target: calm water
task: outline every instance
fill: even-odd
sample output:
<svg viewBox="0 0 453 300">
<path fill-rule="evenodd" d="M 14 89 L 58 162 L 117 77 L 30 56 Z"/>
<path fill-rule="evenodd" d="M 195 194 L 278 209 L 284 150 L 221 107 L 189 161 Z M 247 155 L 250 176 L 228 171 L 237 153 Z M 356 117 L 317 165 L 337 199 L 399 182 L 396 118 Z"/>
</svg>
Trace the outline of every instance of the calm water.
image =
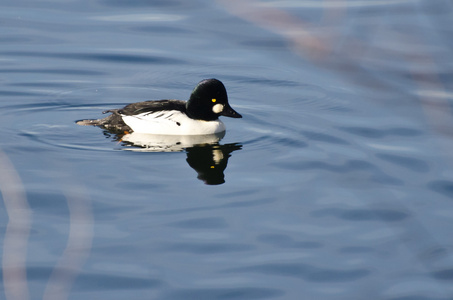
<svg viewBox="0 0 453 300">
<path fill-rule="evenodd" d="M 0 183 L 1 299 L 453 299 L 453 113 L 453 5 L 451 1 L 408 0 L 338 1 L 130 1 L 123 0 L 51 1 L 3 1 L 0 5 Z M 243 115 L 243 119 L 223 118 L 228 130 L 224 136 L 206 141 L 158 140 L 152 137 L 118 137 L 98 128 L 77 126 L 76 119 L 101 117 L 104 110 L 118 108 L 130 102 L 166 98 L 187 99 L 198 80 L 216 77 L 226 84 L 232 107 Z"/>
</svg>

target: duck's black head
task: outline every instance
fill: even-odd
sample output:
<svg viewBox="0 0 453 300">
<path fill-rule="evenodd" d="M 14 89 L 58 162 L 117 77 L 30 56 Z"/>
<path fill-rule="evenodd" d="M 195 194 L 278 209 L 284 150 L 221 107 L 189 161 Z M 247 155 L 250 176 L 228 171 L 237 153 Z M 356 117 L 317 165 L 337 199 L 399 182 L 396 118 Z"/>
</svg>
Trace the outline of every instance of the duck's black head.
<svg viewBox="0 0 453 300">
<path fill-rule="evenodd" d="M 206 79 L 198 83 L 198 84 L 192 92 L 189 100 L 187 101 L 186 106 L 187 113 L 191 118 L 196 119 L 210 121 L 218 119 L 219 116 L 225 116 L 235 118 L 242 118 L 242 116 L 234 110 L 231 107 L 228 102 L 228 98 L 226 90 L 222 82 L 216 79 Z"/>
</svg>

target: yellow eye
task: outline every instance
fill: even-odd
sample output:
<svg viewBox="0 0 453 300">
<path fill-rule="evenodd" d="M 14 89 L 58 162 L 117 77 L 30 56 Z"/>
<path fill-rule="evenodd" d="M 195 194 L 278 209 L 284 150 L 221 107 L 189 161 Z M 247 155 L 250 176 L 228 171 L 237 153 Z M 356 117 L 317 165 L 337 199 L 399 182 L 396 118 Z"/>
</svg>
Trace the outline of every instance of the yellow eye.
<svg viewBox="0 0 453 300">
<path fill-rule="evenodd" d="M 213 169 L 216 167 L 214 166 L 209 167 L 212 169 Z"/>
<path fill-rule="evenodd" d="M 212 99 L 212 102 L 215 103 L 216 101 L 216 99 Z"/>
</svg>

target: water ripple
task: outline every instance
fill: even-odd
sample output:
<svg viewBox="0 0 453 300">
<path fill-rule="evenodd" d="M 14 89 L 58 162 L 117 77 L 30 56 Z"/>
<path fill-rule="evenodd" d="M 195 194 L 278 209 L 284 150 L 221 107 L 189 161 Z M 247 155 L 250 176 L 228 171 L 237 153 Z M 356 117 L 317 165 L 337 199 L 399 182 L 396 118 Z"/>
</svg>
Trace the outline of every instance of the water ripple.
<svg viewBox="0 0 453 300">
<path fill-rule="evenodd" d="M 375 155 L 377 157 L 384 160 L 396 165 L 403 167 L 415 172 L 425 173 L 429 171 L 430 170 L 429 166 L 425 161 L 418 159 L 415 158 L 398 155 L 388 154 L 379 153 Z"/>
<path fill-rule="evenodd" d="M 240 244 L 231 242 L 227 243 L 199 243 L 187 242 L 185 243 L 173 243 L 169 245 L 162 247 L 162 250 L 168 252 L 177 252 L 195 254 L 209 255 L 210 254 L 224 254 L 234 252 L 241 252 L 253 250 L 255 247 L 251 245 L 247 244 Z"/>
<path fill-rule="evenodd" d="M 33 73 L 42 74 L 53 74 L 70 75 L 93 76 L 105 75 L 107 73 L 100 71 L 87 70 L 67 69 L 60 69 L 48 68 L 42 69 L 38 68 L 34 69 L 29 68 L 23 69 L 14 69 L 8 68 L 10 69 L 0 69 L 0 73 L 22 73 L 29 74 L 27 73 L 35 74 Z"/>
<path fill-rule="evenodd" d="M 213 229 L 217 229 L 224 228 L 228 227 L 226 222 L 225 219 L 221 218 L 199 218 L 197 219 L 187 220 L 175 222 L 168 224 L 167 225 L 167 226 L 179 228 L 192 229 L 207 229 L 205 228 Z"/>
<path fill-rule="evenodd" d="M 435 180 L 437 181 L 433 181 L 428 184 L 428 188 L 447 197 L 451 199 L 453 199 L 453 181 L 443 180 Z"/>
<path fill-rule="evenodd" d="M 268 244 L 274 246 L 278 248 L 286 248 L 307 249 L 313 249 L 320 248 L 323 246 L 320 242 L 306 241 L 296 241 L 288 235 L 280 234 L 264 234 L 257 237 L 257 240 L 263 243 Z"/>
<path fill-rule="evenodd" d="M 284 290 L 267 288 L 245 287 L 240 288 L 216 288 L 194 289 L 175 289 L 164 296 L 162 299 L 182 300 L 191 299 L 223 299 L 227 300 L 242 299 L 263 299 L 279 297 L 285 294 Z"/>
<path fill-rule="evenodd" d="M 320 170 L 336 174 L 342 174 L 341 180 L 345 182 L 353 183 L 356 187 L 360 181 L 364 184 L 370 184 L 370 182 L 399 186 L 404 184 L 404 181 L 391 175 L 390 175 L 383 171 L 376 165 L 364 160 L 347 160 L 342 163 L 332 163 L 316 160 L 300 160 L 297 157 L 297 160 L 280 162 L 271 164 L 278 168 L 282 168 L 287 170 L 296 171 L 308 170 L 309 171 Z"/>
<path fill-rule="evenodd" d="M 110 15 L 105 15 L 92 17 L 91 19 L 96 20 L 114 22 L 174 22 L 183 20 L 185 17 L 181 15 L 163 14 L 155 14 L 150 13 L 146 14 L 132 14 Z"/>
<path fill-rule="evenodd" d="M 330 144 L 347 145 L 351 144 L 349 142 L 341 138 L 334 136 L 330 134 L 318 132 L 310 131 L 302 131 L 301 133 L 309 139 L 315 141 L 319 141 L 326 142 Z"/>
<path fill-rule="evenodd" d="M 173 9 L 187 9 L 195 5 L 188 2 L 181 1 L 175 0 L 170 0 L 164 1 L 160 0 L 156 1 L 138 0 L 131 1 L 125 0 L 102 0 L 98 2 L 112 8 L 115 7 L 128 8 L 128 9 L 136 7 L 141 8 L 151 7 L 154 8 L 162 8 L 169 7 Z"/>
<path fill-rule="evenodd" d="M 165 57 L 153 55 L 148 55 L 127 53 L 65 53 L 37 52 L 25 51 L 11 52 L 5 51 L 0 54 L 1 55 L 17 57 L 38 57 L 49 58 L 72 59 L 79 60 L 96 61 L 100 62 L 102 61 L 118 63 L 126 63 L 141 64 L 145 63 L 154 64 L 175 64 L 182 65 L 186 63 L 185 61 L 175 58 Z"/>
<path fill-rule="evenodd" d="M 340 127 L 339 129 L 357 136 L 371 138 L 381 138 L 389 136 L 406 137 L 413 137 L 421 135 L 423 133 L 420 131 L 415 129 L 405 128 L 397 128 L 382 129 L 367 127 Z"/>
<path fill-rule="evenodd" d="M 453 281 L 453 268 L 449 268 L 451 269 L 447 269 L 436 271 L 431 273 L 431 276 L 437 279 L 442 280 Z"/>
<path fill-rule="evenodd" d="M 314 282 L 342 282 L 355 281 L 371 274 L 371 271 L 363 268 L 349 269 L 342 270 L 316 267 L 308 264 L 298 263 L 272 263 L 268 264 L 265 264 L 247 267 L 230 269 L 224 272 L 248 272 L 273 275 L 285 276 L 304 279 L 304 280 Z"/>
<path fill-rule="evenodd" d="M 107 274 L 85 274 L 77 279 L 77 284 L 81 289 L 86 290 L 95 290 L 104 291 L 104 287 L 108 287 L 109 289 L 122 290 L 122 291 L 127 290 L 143 289 L 158 288 L 165 283 L 159 279 L 145 278 L 133 276 L 122 276 Z"/>
<path fill-rule="evenodd" d="M 317 217 L 330 216 L 334 216 L 340 219 L 351 221 L 378 221 L 391 222 L 402 221 L 409 217 L 407 213 L 399 211 L 387 209 L 326 209 L 312 212 L 312 215 Z"/>
</svg>

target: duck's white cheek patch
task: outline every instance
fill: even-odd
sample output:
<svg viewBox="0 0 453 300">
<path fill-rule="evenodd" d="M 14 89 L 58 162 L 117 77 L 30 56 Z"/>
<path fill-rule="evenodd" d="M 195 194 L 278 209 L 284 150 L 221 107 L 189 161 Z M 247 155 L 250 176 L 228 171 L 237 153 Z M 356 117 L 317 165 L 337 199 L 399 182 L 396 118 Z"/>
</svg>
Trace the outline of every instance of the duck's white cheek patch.
<svg viewBox="0 0 453 300">
<path fill-rule="evenodd" d="M 219 113 L 223 111 L 224 107 L 224 105 L 220 104 L 215 104 L 212 109 L 213 112 L 215 113 Z"/>
</svg>

